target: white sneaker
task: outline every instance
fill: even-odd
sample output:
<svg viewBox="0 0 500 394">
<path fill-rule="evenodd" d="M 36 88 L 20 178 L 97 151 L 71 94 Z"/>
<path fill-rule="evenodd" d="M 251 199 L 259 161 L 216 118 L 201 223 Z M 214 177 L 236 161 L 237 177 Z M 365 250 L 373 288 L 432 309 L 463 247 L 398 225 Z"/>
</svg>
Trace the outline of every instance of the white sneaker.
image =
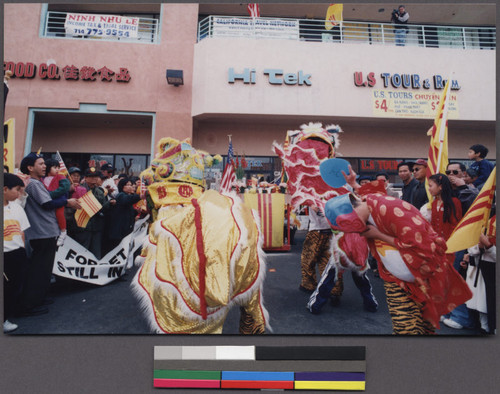
<svg viewBox="0 0 500 394">
<path fill-rule="evenodd" d="M 62 230 L 57 240 L 57 245 L 58 247 L 63 245 L 67 234 L 66 230 Z"/>
<path fill-rule="evenodd" d="M 4 333 L 8 333 L 13 331 L 17 329 L 18 327 L 18 325 L 14 323 L 10 322 L 7 320 L 5 320 L 3 324 L 3 329 Z"/>
<path fill-rule="evenodd" d="M 458 329 L 463 329 L 464 327 L 460 324 L 452 320 L 452 319 L 447 318 L 443 320 L 443 323 L 447 326 L 451 328 Z"/>
</svg>

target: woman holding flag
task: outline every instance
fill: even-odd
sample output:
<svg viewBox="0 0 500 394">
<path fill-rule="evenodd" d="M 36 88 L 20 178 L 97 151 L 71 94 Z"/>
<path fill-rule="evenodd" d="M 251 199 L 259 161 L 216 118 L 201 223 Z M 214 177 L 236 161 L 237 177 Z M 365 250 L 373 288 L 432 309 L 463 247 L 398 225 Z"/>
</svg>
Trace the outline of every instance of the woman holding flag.
<svg viewBox="0 0 500 394">
<path fill-rule="evenodd" d="M 426 219 L 431 223 L 433 229 L 443 238 L 447 241 L 451 235 L 454 229 L 462 217 L 462 210 L 460 200 L 452 196 L 452 188 L 447 176 L 443 174 L 434 174 L 428 179 L 429 187 L 429 192 L 433 198 L 432 203 L 426 204 L 421 208 L 421 212 Z M 455 253 L 448 253 L 447 257 L 452 265 L 455 257 Z"/>
</svg>

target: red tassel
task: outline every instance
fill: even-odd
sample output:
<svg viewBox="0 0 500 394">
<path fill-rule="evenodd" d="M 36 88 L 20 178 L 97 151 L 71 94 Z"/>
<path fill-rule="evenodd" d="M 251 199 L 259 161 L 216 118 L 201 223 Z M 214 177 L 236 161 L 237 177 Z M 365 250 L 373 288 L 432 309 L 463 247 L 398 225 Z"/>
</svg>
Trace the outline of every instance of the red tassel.
<svg viewBox="0 0 500 394">
<path fill-rule="evenodd" d="M 199 260 L 199 287 L 200 309 L 203 319 L 206 320 L 207 318 L 207 306 L 205 298 L 206 282 L 206 256 L 204 252 L 203 236 L 202 232 L 201 211 L 200 207 L 196 199 L 192 199 L 191 201 L 195 209 L 196 242 L 197 249 Z"/>
</svg>

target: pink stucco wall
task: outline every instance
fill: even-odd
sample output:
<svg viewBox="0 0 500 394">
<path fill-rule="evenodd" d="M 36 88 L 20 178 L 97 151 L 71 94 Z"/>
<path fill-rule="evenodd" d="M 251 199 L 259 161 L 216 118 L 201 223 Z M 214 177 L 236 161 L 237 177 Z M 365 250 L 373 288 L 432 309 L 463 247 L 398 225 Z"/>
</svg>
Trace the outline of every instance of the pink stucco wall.
<svg viewBox="0 0 500 394">
<path fill-rule="evenodd" d="M 156 113 L 155 141 L 165 136 L 181 138 L 192 137 L 191 105 L 193 58 L 193 47 L 196 41 L 198 9 L 198 4 L 162 4 L 161 36 L 158 44 L 123 43 L 89 40 L 39 38 L 42 4 L 6 4 L 4 8 L 5 33 L 4 61 L 31 62 L 37 65 L 53 59 L 59 67 L 61 73 L 64 66 L 73 64 L 77 67 L 90 66 L 97 68 L 106 67 L 118 71 L 120 67 L 126 67 L 132 77 L 129 83 L 105 82 L 98 80 L 94 82 L 59 80 L 43 80 L 38 77 L 31 79 L 12 78 L 9 83 L 10 90 L 6 108 L 6 119 L 14 117 L 16 121 L 16 160 L 23 156 L 29 108 L 79 109 L 80 103 L 106 104 L 108 110 Z M 184 70 L 184 86 L 176 87 L 167 84 L 165 73 L 167 68 Z M 123 143 L 133 144 L 133 139 L 127 138 Z"/>
</svg>

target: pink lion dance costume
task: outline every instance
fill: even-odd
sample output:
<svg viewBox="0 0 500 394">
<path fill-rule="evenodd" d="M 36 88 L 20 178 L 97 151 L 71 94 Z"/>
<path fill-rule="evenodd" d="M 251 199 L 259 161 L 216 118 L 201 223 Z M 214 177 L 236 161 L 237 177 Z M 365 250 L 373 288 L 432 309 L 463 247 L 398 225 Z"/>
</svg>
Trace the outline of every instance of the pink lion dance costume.
<svg viewBox="0 0 500 394">
<path fill-rule="evenodd" d="M 348 186 L 335 189 L 326 184 L 322 179 L 319 168 L 322 162 L 335 156 L 339 143 L 338 135 L 343 130 L 337 125 L 330 125 L 323 128 L 321 123 L 312 123 L 301 125 L 300 130 L 288 131 L 284 147 L 274 142 L 273 150 L 282 160 L 288 179 L 288 189 L 292 197 L 291 202 L 293 209 L 298 209 L 300 205 L 305 205 L 319 208 L 320 212 L 324 212 L 324 206 L 327 200 L 350 192 Z M 354 281 L 361 293 L 365 309 L 372 312 L 377 310 L 378 304 L 371 291 L 371 286 L 366 274 L 368 267 L 367 261 L 369 251 L 366 239 L 357 234 L 345 234 L 341 232 L 334 232 L 330 245 L 330 257 L 316 289 L 311 296 L 307 308 L 314 314 L 320 313 L 322 306 L 330 299 L 330 294 L 342 271 L 347 270 L 352 272 Z"/>
</svg>

